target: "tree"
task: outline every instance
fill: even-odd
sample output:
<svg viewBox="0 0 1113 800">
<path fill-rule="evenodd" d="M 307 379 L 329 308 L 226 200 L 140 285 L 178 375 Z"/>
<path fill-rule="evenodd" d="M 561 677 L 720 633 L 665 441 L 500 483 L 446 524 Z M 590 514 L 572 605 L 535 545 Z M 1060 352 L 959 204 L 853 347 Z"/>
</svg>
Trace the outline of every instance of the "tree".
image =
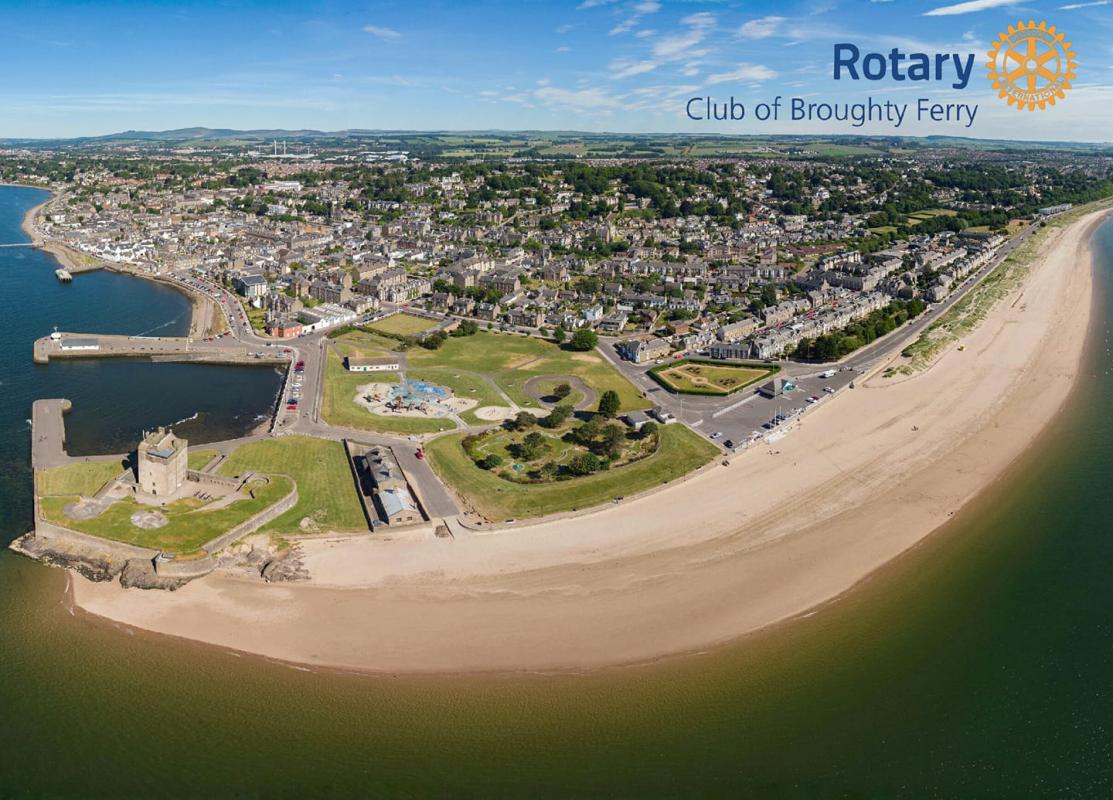
<svg viewBox="0 0 1113 800">
<path fill-rule="evenodd" d="M 569 470 L 575 475 L 588 475 L 598 471 L 602 468 L 602 463 L 598 457 L 591 453 L 582 453 L 571 460 L 568 464 Z"/>
<path fill-rule="evenodd" d="M 476 462 L 482 469 L 489 470 L 493 469 L 501 465 L 503 461 L 502 457 L 493 453 L 488 455 Z"/>
<path fill-rule="evenodd" d="M 625 431 L 616 424 L 609 424 L 604 431 L 602 445 L 604 454 L 613 460 L 618 458 L 621 454 L 622 450 L 622 446 L 626 438 Z"/>
<path fill-rule="evenodd" d="M 581 328 L 574 333 L 571 342 L 572 349 L 579 351 L 591 351 L 598 345 L 598 336 L 593 330 L 586 328 Z"/>
<path fill-rule="evenodd" d="M 447 339 L 447 335 L 442 331 L 437 331 L 422 338 L 419 343 L 422 347 L 429 350 L 436 350 L 440 348 Z"/>
<path fill-rule="evenodd" d="M 522 442 L 516 446 L 517 454 L 523 461 L 531 461 L 537 458 L 545 451 L 547 444 L 546 438 L 540 432 L 534 431 L 525 436 Z"/>
<path fill-rule="evenodd" d="M 514 429 L 520 431 L 527 430 L 538 422 L 537 417 L 533 414 L 527 411 L 520 411 L 514 418 L 511 424 Z"/>
<path fill-rule="evenodd" d="M 551 429 L 560 427 L 568 418 L 572 413 L 573 409 L 571 405 L 566 404 L 562 404 L 553 408 L 547 416 L 540 421 L 543 426 Z"/>
<path fill-rule="evenodd" d="M 649 421 L 642 425 L 639 433 L 643 439 L 647 439 L 658 434 L 659 430 L 657 422 Z"/>
<path fill-rule="evenodd" d="M 558 385 L 552 390 L 552 396 L 559 400 L 562 400 L 568 397 L 572 391 L 570 384 L 565 382 Z"/>
<path fill-rule="evenodd" d="M 566 332 L 561 326 L 555 329 L 553 336 L 554 340 L 559 344 L 564 342 L 566 338 Z"/>
<path fill-rule="evenodd" d="M 599 401 L 598 412 L 601 415 L 608 418 L 613 418 L 617 413 L 620 407 L 620 401 L 617 392 L 613 390 L 606 390 L 601 396 Z"/>
</svg>

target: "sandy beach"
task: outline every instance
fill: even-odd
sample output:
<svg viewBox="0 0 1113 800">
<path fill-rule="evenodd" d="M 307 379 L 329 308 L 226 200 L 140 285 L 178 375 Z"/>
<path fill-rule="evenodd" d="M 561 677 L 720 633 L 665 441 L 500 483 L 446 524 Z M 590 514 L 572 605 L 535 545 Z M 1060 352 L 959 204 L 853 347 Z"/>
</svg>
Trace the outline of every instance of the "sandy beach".
<svg viewBox="0 0 1113 800">
<path fill-rule="evenodd" d="M 135 627 L 304 664 L 387 672 L 581 670 L 706 649 L 807 611 L 845 592 L 947 521 L 1019 457 L 1064 404 L 1078 374 L 1091 313 L 1092 277 L 1089 236 L 1106 212 L 1095 212 L 1064 228 L 1050 231 L 1023 286 L 996 306 L 980 326 L 926 370 L 912 377 L 882 378 L 879 372 L 813 412 L 773 449 L 763 445 L 692 478 L 646 497 L 574 518 L 446 539 L 418 536 L 395 542 L 369 537 L 303 542 L 310 582 L 272 585 L 218 572 L 172 593 L 146 592 L 71 577 L 74 603 L 91 613 Z"/>
</svg>

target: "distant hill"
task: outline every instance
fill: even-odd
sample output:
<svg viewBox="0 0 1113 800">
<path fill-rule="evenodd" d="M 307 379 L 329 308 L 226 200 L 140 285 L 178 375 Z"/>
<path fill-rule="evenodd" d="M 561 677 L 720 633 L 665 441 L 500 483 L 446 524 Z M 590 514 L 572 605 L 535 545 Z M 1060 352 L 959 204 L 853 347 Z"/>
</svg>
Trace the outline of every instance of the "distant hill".
<svg viewBox="0 0 1113 800">
<path fill-rule="evenodd" d="M 572 131 L 504 130 L 438 131 L 355 129 L 328 132 L 314 129 L 259 129 L 245 130 L 199 126 L 161 131 L 130 130 L 106 135 L 55 139 L 0 138 L 0 147 L 18 147 L 40 149 L 110 149 L 130 146 L 172 150 L 185 147 L 216 148 L 261 148 L 275 141 L 325 148 L 366 147 L 401 148 L 423 157 L 549 157 L 553 158 L 614 157 L 713 157 L 717 155 L 757 156 L 765 147 L 785 155 L 797 151 L 810 151 L 817 155 L 831 157 L 878 154 L 892 148 L 949 148 L 973 150 L 1022 150 L 1113 151 L 1110 143 L 1088 143 L 1053 141 L 1016 141 L 935 135 L 922 137 L 847 135 L 750 135 L 673 133 L 641 134 Z"/>
</svg>

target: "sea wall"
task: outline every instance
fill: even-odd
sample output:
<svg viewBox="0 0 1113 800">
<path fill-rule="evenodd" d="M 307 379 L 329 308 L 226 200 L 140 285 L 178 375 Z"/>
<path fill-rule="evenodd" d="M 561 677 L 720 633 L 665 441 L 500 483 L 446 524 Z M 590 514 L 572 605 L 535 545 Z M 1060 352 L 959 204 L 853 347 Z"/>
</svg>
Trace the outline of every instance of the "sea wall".
<svg viewBox="0 0 1113 800">
<path fill-rule="evenodd" d="M 16 540 L 11 546 L 13 550 L 49 564 L 75 570 L 90 580 L 99 581 L 111 580 L 121 573 L 129 561 L 145 561 L 149 563 L 159 554 L 157 550 L 91 536 L 59 526 L 39 518 L 34 531 Z"/>
<path fill-rule="evenodd" d="M 299 498 L 296 483 L 289 493 L 278 501 L 232 529 L 202 545 L 202 549 L 211 556 L 238 540 L 256 531 L 264 525 L 294 507 L 297 503 Z"/>
</svg>

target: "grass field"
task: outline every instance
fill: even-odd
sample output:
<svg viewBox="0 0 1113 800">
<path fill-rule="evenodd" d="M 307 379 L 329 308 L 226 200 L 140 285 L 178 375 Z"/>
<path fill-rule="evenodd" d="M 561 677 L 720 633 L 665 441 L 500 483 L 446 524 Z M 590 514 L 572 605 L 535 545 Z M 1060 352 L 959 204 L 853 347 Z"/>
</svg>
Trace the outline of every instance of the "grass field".
<svg viewBox="0 0 1113 800">
<path fill-rule="evenodd" d="M 758 365 L 735 365 L 688 360 L 684 360 L 654 368 L 650 372 L 651 376 L 670 390 L 678 393 L 693 394 L 727 395 L 747 387 L 775 373 L 776 369 Z"/>
<path fill-rule="evenodd" d="M 432 329 L 437 326 L 437 322 L 411 314 L 399 313 L 375 322 L 369 326 L 371 330 L 393 335 L 406 336 L 413 336 Z"/>
<path fill-rule="evenodd" d="M 531 377 L 550 375 L 575 375 L 599 393 L 612 389 L 618 393 L 622 411 L 648 408 L 651 404 L 635 387 L 596 352 L 576 352 L 564 349 L 554 343 L 535 338 L 517 335 L 480 332 L 473 336 L 448 339 L 438 350 L 411 349 L 406 353 L 412 369 L 434 368 L 457 369 L 489 376 L 521 407 L 538 408 L 542 405 L 524 391 L 523 386 Z"/>
<path fill-rule="evenodd" d="M 295 507 L 265 526 L 262 530 L 285 534 L 299 533 L 302 519 L 311 518 L 319 530 L 366 530 L 366 523 L 343 447 L 339 442 L 296 436 L 267 439 L 241 445 L 221 466 L 219 472 L 226 475 L 236 475 L 248 471 L 256 471 L 271 475 L 287 475 L 297 483 L 299 500 Z"/>
<path fill-rule="evenodd" d="M 323 396 L 321 410 L 322 418 L 331 425 L 353 428 L 359 430 L 389 432 L 408 434 L 436 432 L 455 429 L 455 424 L 450 420 L 440 420 L 378 415 L 372 413 L 355 402 L 358 387 L 375 382 L 390 383 L 399 381 L 397 374 L 388 372 L 370 373 L 351 373 L 347 371 L 338 355 L 330 350 L 326 358 Z M 337 341 L 337 348 L 346 355 L 371 355 L 377 353 L 367 348 L 359 347 L 342 339 Z"/>
<path fill-rule="evenodd" d="M 195 552 L 204 543 L 227 531 L 281 499 L 292 489 L 294 483 L 288 478 L 271 474 L 271 482 L 255 487 L 255 497 L 237 501 L 223 508 L 207 511 L 194 500 L 177 501 L 160 509 L 169 521 L 164 527 L 148 530 L 134 526 L 129 518 L 137 511 L 147 509 L 130 498 L 116 502 L 98 517 L 86 520 L 72 520 L 64 512 L 64 507 L 77 498 L 73 496 L 55 496 L 43 497 L 40 504 L 44 515 L 48 520 L 69 528 L 103 538 L 156 549 L 175 554 Z"/>
<path fill-rule="evenodd" d="M 618 392 L 622 410 L 646 409 L 651 405 L 632 384 L 596 352 L 574 352 L 542 339 L 489 332 L 481 332 L 469 337 L 449 337 L 437 351 L 413 346 L 406 351 L 406 376 L 448 387 L 460 398 L 476 399 L 478 405 L 460 415 L 467 424 L 480 424 L 484 422 L 475 416 L 475 409 L 487 406 L 506 406 L 507 402 L 495 387 L 502 390 L 515 403 L 524 408 L 540 409 L 544 406 L 524 390 L 524 383 L 537 376 L 577 376 L 599 393 L 612 389 Z M 362 430 L 415 434 L 453 430 L 452 421 L 375 415 L 355 403 L 356 388 L 371 382 L 398 380 L 394 374 L 380 373 L 373 375 L 348 373 L 337 355 L 329 353 L 326 363 L 322 416 L 330 424 Z M 368 332 L 355 331 L 336 338 L 334 345 L 342 355 L 382 356 L 395 349 L 397 342 Z M 583 398 L 579 392 L 574 392 L 573 403 Z"/>
<path fill-rule="evenodd" d="M 586 508 L 612 501 L 615 497 L 631 495 L 679 478 L 715 458 L 719 450 L 686 427 L 676 424 L 660 427 L 660 446 L 653 455 L 626 466 L 588 476 L 550 483 L 525 485 L 512 483 L 476 466 L 461 447 L 462 434 L 452 434 L 437 438 L 427 445 L 426 452 L 432 466 L 442 480 L 470 501 L 478 511 L 493 520 L 534 517 Z"/>
<path fill-rule="evenodd" d="M 927 209 L 909 214 L 906 222 L 910 225 L 915 225 L 919 223 L 938 216 L 957 216 L 957 211 L 951 209 L 935 208 L 933 209 Z"/>
<path fill-rule="evenodd" d="M 187 460 L 188 468 L 192 470 L 200 470 L 209 463 L 218 455 L 218 451 L 211 449 L 198 449 L 200 450 L 189 449 L 187 456 Z"/>
<path fill-rule="evenodd" d="M 36 487 L 40 496 L 54 495 L 91 497 L 104 486 L 107 481 L 121 474 L 124 470 L 124 463 L 115 461 L 93 461 L 82 463 L 76 463 L 40 471 L 36 476 Z"/>
<path fill-rule="evenodd" d="M 573 386 L 570 394 L 566 397 L 562 399 L 558 399 L 553 396 L 553 391 L 560 385 L 566 381 L 556 378 L 539 381 L 531 387 L 534 393 L 539 393 L 542 399 L 552 404 L 564 403 L 577 406 L 585 399 L 583 393 Z"/>
</svg>

